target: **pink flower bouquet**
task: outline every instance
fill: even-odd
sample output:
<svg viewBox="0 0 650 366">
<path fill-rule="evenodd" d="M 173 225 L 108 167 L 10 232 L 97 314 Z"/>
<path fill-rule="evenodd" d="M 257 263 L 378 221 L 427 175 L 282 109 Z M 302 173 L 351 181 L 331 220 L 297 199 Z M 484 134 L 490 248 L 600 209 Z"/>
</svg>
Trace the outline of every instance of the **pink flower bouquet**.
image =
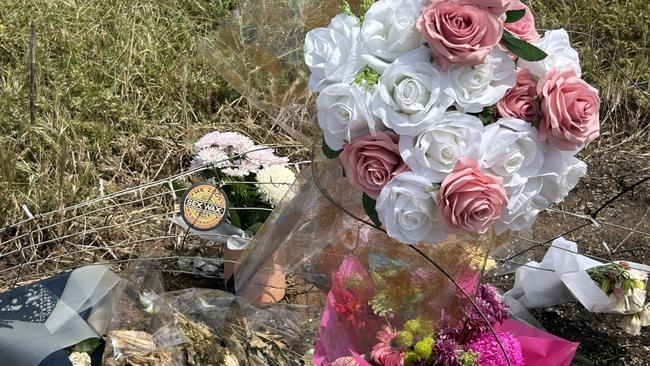
<svg viewBox="0 0 650 366">
<path fill-rule="evenodd" d="M 458 295 L 458 303 L 463 312 L 452 317 L 442 310 L 438 317 L 434 312 L 423 312 L 415 303 L 427 304 L 426 296 L 421 291 L 418 296 L 418 281 L 426 281 L 427 273 L 422 269 L 414 271 L 408 284 L 403 281 L 392 283 L 397 277 L 394 269 L 368 272 L 355 257 L 347 257 L 333 276 L 333 283 L 321 321 L 319 336 L 316 342 L 313 361 L 318 366 L 345 365 L 430 366 L 523 366 L 539 365 L 558 366 L 569 365 L 579 344 L 561 339 L 521 322 L 509 319 L 507 306 L 502 302 L 494 287 L 485 284 L 479 285 L 473 306 Z M 462 281 L 467 290 L 477 285 L 478 276 L 466 275 L 472 272 L 467 270 Z M 408 292 L 397 300 L 391 298 L 390 292 L 400 291 L 399 288 L 413 288 L 414 292 Z M 418 312 L 412 313 L 412 308 L 418 308 Z"/>
</svg>

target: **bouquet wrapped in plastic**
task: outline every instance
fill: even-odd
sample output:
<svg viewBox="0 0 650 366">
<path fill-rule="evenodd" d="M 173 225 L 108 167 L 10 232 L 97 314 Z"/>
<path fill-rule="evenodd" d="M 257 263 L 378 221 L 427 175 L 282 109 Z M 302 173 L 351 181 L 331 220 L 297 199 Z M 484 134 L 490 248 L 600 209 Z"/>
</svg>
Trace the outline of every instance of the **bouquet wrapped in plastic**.
<svg viewBox="0 0 650 366">
<path fill-rule="evenodd" d="M 627 332 L 634 335 L 640 335 L 641 327 L 650 325 L 650 303 L 646 301 L 647 281 L 647 274 L 650 269 L 647 265 L 631 262 L 620 262 L 604 263 L 577 253 L 577 244 L 561 237 L 554 241 L 541 262 L 532 261 L 516 270 L 514 287 L 504 295 L 508 298 L 516 300 L 527 308 L 545 307 L 575 301 L 579 302 L 590 312 L 624 314 L 623 318 L 619 325 Z"/>
<path fill-rule="evenodd" d="M 447 353 L 450 359 L 473 364 L 483 355 L 494 354 L 497 364 L 536 363 L 523 355 L 524 345 L 519 340 L 519 353 L 509 352 L 497 330 L 509 323 L 502 309 L 493 317 L 477 301 L 489 303 L 479 277 L 488 264 L 488 250 L 508 240 L 503 230 L 529 228 L 539 211 L 564 198 L 587 169 L 574 155 L 598 135 L 598 93 L 581 80 L 577 55 L 570 45 L 565 31 L 548 32 L 542 39 L 535 33 L 530 12 L 522 3 L 505 1 L 442 1 L 424 2 L 408 0 L 348 2 L 307 0 L 273 1 L 244 1 L 221 23 L 217 38 L 205 48 L 224 78 L 298 140 L 311 147 L 312 167 L 304 170 L 245 251 L 234 280 L 237 294 L 257 299 L 265 286 L 255 281 L 261 272 L 283 271 L 291 279 L 313 283 L 328 292 L 315 359 L 319 364 L 391 363 L 377 354 L 413 364 L 436 364 L 437 356 Z M 549 364 L 568 364 L 576 348 L 554 348 L 559 358 Z M 472 344 L 480 339 L 495 353 L 474 351 Z M 395 354 L 392 342 L 400 331 L 405 339 Z M 446 37 L 457 37 L 451 46 Z"/>
</svg>

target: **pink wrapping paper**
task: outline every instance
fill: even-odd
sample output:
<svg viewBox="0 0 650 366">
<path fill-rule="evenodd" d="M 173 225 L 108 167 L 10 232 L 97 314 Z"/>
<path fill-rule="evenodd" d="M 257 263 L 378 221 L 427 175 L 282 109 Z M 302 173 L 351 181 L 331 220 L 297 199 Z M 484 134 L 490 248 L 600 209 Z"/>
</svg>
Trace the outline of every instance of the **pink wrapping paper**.
<svg viewBox="0 0 650 366">
<path fill-rule="evenodd" d="M 315 344 L 314 355 L 312 360 L 316 366 L 326 366 L 338 358 L 353 355 L 355 350 L 369 350 L 376 342 L 374 336 L 368 338 L 368 334 L 375 334 L 381 327 L 381 323 L 375 322 L 369 323 L 368 329 L 354 329 L 349 326 L 338 318 L 337 314 L 332 305 L 333 301 L 331 292 L 327 298 L 327 302 L 321 319 L 319 336 Z"/>
<path fill-rule="evenodd" d="M 571 342 L 516 320 L 508 319 L 504 323 L 494 328 L 503 331 L 507 331 L 515 335 L 521 344 L 524 361 L 524 366 L 569 366 L 577 350 L 579 343 L 575 342 Z"/>
</svg>

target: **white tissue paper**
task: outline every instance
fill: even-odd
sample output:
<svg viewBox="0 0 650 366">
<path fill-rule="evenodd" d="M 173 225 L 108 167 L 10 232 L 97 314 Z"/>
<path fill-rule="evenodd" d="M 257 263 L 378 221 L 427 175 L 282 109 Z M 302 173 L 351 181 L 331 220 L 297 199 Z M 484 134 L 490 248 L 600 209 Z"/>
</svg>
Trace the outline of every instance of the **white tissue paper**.
<svg viewBox="0 0 650 366">
<path fill-rule="evenodd" d="M 554 241 L 541 262 L 532 261 L 518 268 L 515 273 L 515 283 L 512 289 L 504 295 L 505 301 L 518 302 L 527 309 L 547 307 L 574 301 L 579 301 L 589 312 L 604 313 L 617 313 L 639 318 L 638 327 L 626 327 L 623 325 L 632 321 L 627 316 L 621 325 L 628 333 L 637 334 L 641 326 L 650 325 L 642 319 L 648 319 L 648 304 L 623 303 L 615 296 L 608 296 L 590 276 L 586 271 L 592 268 L 608 264 L 587 257 L 577 253 L 577 244 L 561 237 Z M 633 262 L 626 262 L 634 273 L 640 273 L 645 277 L 650 270 L 650 266 Z M 647 284 L 647 278 L 645 278 L 645 288 L 637 291 L 644 300 Z"/>
</svg>

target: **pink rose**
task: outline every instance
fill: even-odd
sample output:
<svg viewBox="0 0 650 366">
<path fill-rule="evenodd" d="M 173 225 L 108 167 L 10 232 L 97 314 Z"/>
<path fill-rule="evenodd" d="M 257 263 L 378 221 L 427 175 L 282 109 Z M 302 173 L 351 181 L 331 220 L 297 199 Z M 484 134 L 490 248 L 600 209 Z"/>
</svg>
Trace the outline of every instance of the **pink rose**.
<svg viewBox="0 0 650 366">
<path fill-rule="evenodd" d="M 505 14 L 506 11 L 512 9 L 511 6 L 512 1 L 519 1 L 517 0 L 456 0 L 455 2 L 465 5 L 472 5 L 487 11 L 491 13 L 496 17 L 500 17 Z"/>
<path fill-rule="evenodd" d="M 398 174 L 409 169 L 401 158 L 398 146 L 399 136 L 391 131 L 384 132 L 379 130 L 374 137 L 369 134 L 352 139 L 349 143 L 345 145 L 343 151 L 340 156 L 340 160 L 344 168 L 346 175 L 354 187 L 373 198 L 377 198 L 382 188 L 394 178 Z"/>
<path fill-rule="evenodd" d="M 517 78 L 516 85 L 507 91 L 503 98 L 496 104 L 498 114 L 502 117 L 515 117 L 530 122 L 534 122 L 538 119 L 539 113 L 539 108 L 538 104 L 535 100 L 537 93 L 536 89 L 537 83 L 528 69 L 521 69 L 517 71 Z"/>
<path fill-rule="evenodd" d="M 515 22 L 504 24 L 504 28 L 511 32 L 515 36 L 518 38 L 528 42 L 539 40 L 540 36 L 536 29 L 533 15 L 529 8 L 519 0 L 513 0 L 508 10 L 519 10 L 524 9 L 525 11 L 524 17 Z"/>
<path fill-rule="evenodd" d="M 470 5 L 463 5 L 452 2 L 432 2 L 425 8 L 417 23 L 417 28 L 427 41 L 433 57 L 442 68 L 446 70 L 453 64 L 474 65 L 483 63 L 491 50 L 500 40 L 503 32 L 502 22 L 489 12 Z"/>
<path fill-rule="evenodd" d="M 443 180 L 437 195 L 437 212 L 438 220 L 446 232 L 463 231 L 477 233 L 483 233 L 500 217 L 502 209 L 507 203 L 507 197 L 503 185 L 503 178 L 481 172 L 478 164 L 475 160 L 468 158 L 460 158 L 456 163 L 451 173 Z"/>
<path fill-rule="evenodd" d="M 538 83 L 537 88 L 537 93 L 541 98 L 540 102 L 542 119 L 539 128 L 539 136 L 542 141 L 548 141 L 551 145 L 562 150 L 575 150 L 580 148 L 592 141 L 599 136 L 599 114 L 600 100 L 597 90 L 578 77 L 574 69 L 569 67 L 560 69 L 554 68 L 548 71 Z"/>
</svg>

